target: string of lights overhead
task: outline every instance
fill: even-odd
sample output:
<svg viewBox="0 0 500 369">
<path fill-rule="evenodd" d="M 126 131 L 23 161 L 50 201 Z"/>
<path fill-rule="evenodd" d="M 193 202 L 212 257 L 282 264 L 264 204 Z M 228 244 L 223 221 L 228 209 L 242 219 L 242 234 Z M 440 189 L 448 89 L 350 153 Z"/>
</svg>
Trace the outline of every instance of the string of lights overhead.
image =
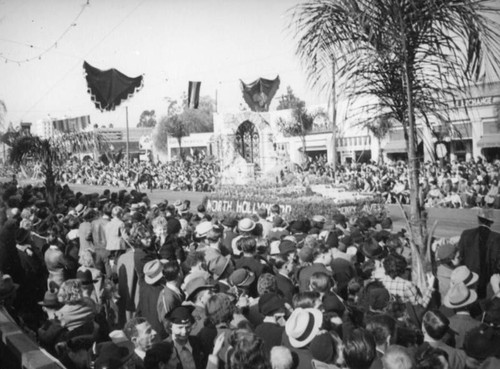
<svg viewBox="0 0 500 369">
<path fill-rule="evenodd" d="M 0 53 L 0 58 L 4 60 L 6 64 L 7 63 L 15 63 L 19 65 L 33 61 L 37 60 L 41 60 L 43 56 L 53 50 L 58 48 L 58 45 L 69 32 L 73 28 L 77 26 L 79 18 L 80 18 L 90 4 L 90 0 L 87 0 L 82 6 L 79 12 L 76 16 L 70 23 L 68 26 L 55 41 L 46 48 L 42 48 L 32 44 L 2 39 L 4 41 L 13 43 L 25 46 L 31 49 L 42 49 L 42 51 L 33 56 L 28 58 L 18 59 L 11 58 L 7 56 Z"/>
</svg>

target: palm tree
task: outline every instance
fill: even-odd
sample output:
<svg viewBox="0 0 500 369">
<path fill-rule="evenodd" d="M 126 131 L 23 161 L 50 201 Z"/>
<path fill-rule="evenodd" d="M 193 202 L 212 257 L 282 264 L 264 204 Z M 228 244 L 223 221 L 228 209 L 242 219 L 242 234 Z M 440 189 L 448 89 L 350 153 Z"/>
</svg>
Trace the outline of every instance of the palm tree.
<svg viewBox="0 0 500 369">
<path fill-rule="evenodd" d="M 80 132 L 78 133 L 64 134 L 51 139 L 43 139 L 37 136 L 25 135 L 19 135 L 10 145 L 9 159 L 12 164 L 20 165 L 28 160 L 32 160 L 41 165 L 41 171 L 45 178 L 44 182 L 47 199 L 50 205 L 54 206 L 56 202 L 56 180 L 58 168 L 66 163 L 67 159 L 72 155 L 76 153 L 91 152 L 95 149 L 99 150 L 103 148 L 105 144 L 101 136 L 97 135 L 92 132 Z"/>
<path fill-rule="evenodd" d="M 378 162 L 383 165 L 383 158 L 381 145 L 381 141 L 386 137 L 390 130 L 392 126 L 392 119 L 390 115 L 381 115 L 373 119 L 369 119 L 363 122 L 363 124 L 373 135 L 377 140 L 378 142 L 379 153 L 378 156 Z"/>
<path fill-rule="evenodd" d="M 500 14 L 490 0 L 317 0 L 299 4 L 292 8 L 291 22 L 297 41 L 297 53 L 306 66 L 311 83 L 323 89 L 331 87 L 330 72 L 333 58 L 337 62 L 336 77 L 340 88 L 351 100 L 375 99 L 374 103 L 366 103 L 365 110 L 373 117 L 390 114 L 403 125 L 408 150 L 410 193 L 410 229 L 415 244 L 423 249 L 425 232 L 421 204 L 419 200 L 419 165 L 416 153 L 417 139 L 416 120 L 430 126 L 433 120 L 441 121 L 449 118 L 445 113 L 449 108 L 449 102 L 463 97 L 471 83 L 486 77 L 486 73 L 499 77 L 500 27 L 490 16 Z"/>
</svg>

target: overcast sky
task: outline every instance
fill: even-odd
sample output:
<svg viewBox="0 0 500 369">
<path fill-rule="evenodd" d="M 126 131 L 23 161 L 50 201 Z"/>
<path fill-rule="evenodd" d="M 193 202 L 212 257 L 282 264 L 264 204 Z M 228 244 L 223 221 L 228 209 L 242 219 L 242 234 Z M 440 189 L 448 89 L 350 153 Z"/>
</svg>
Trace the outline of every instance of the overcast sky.
<svg viewBox="0 0 500 369">
<path fill-rule="evenodd" d="M 0 99 L 6 103 L 8 111 L 7 121 L 18 123 L 22 121 L 35 122 L 46 117 L 69 117 L 90 114 L 92 123 L 125 125 L 125 107 L 120 107 L 113 113 L 101 113 L 94 107 L 87 92 L 82 65 L 84 60 L 100 69 L 115 68 L 132 77 L 144 74 L 144 88 L 128 102 L 130 126 L 135 126 L 142 110 L 155 109 L 158 117 L 166 113 L 166 97 L 179 98 L 187 89 L 189 79 L 202 81 L 201 94 L 214 96 L 218 88 L 219 111 L 237 111 L 242 100 L 239 79 L 249 83 L 259 77 L 274 79 L 279 73 L 281 84 L 277 97 L 285 92 L 287 84 L 310 104 L 326 103 L 326 98 L 307 87 L 305 75 L 294 52 L 294 41 L 287 27 L 289 16 L 287 12 L 298 0 L 89 0 L 89 5 L 83 0 L 0 0 Z M 43 53 L 66 32 L 53 49 Z"/>
</svg>

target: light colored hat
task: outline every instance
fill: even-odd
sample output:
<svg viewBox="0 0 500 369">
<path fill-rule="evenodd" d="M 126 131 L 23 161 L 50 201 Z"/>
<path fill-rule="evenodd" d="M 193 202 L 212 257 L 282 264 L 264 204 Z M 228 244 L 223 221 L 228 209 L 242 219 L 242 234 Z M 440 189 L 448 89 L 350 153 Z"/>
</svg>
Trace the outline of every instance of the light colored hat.
<svg viewBox="0 0 500 369">
<path fill-rule="evenodd" d="M 457 309 L 471 304 L 477 300 L 477 295 L 476 291 L 469 289 L 464 283 L 460 282 L 452 286 L 448 291 L 444 298 L 444 305 L 449 308 L 453 309 Z"/>
<path fill-rule="evenodd" d="M 242 232 L 250 232 L 254 229 L 256 225 L 254 221 L 248 218 L 242 218 L 238 223 L 238 230 Z"/>
<path fill-rule="evenodd" d="M 203 221 L 205 222 L 202 222 L 196 226 L 195 231 L 196 236 L 200 238 L 205 237 L 206 237 L 209 231 L 213 229 L 213 225 L 212 223 L 208 221 Z"/>
<path fill-rule="evenodd" d="M 76 211 L 77 215 L 81 215 L 86 209 L 87 207 L 82 204 L 78 204 L 75 208 L 75 213 Z"/>
<path fill-rule="evenodd" d="M 143 271 L 145 275 L 145 282 L 151 285 L 155 283 L 160 280 L 163 276 L 163 267 L 162 263 L 158 259 L 150 261 L 144 265 Z"/>
<path fill-rule="evenodd" d="M 285 330 L 291 345 L 295 348 L 300 348 L 308 345 L 319 332 L 323 322 L 323 316 L 320 310 L 312 308 L 302 309 L 304 308 L 297 308 L 292 313 L 286 323 Z"/>
<path fill-rule="evenodd" d="M 478 218 L 484 219 L 490 222 L 494 222 L 495 218 L 494 217 L 493 211 L 490 209 L 480 208 L 477 215 Z"/>
<path fill-rule="evenodd" d="M 463 265 L 459 266 L 453 270 L 450 276 L 450 285 L 452 286 L 459 283 L 463 283 L 467 286 L 470 286 L 477 282 L 479 277 L 477 273 L 472 272 L 467 266 Z"/>
<path fill-rule="evenodd" d="M 324 216 L 320 215 L 315 215 L 314 217 L 313 215 L 312 221 L 319 223 L 324 223 L 326 222 L 326 218 Z"/>
</svg>

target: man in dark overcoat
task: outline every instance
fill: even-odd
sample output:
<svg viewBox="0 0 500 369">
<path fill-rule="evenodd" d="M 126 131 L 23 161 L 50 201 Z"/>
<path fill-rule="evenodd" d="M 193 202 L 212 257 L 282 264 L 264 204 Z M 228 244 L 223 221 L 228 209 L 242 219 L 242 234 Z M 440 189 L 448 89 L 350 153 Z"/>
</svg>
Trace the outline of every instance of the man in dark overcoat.
<svg viewBox="0 0 500 369">
<path fill-rule="evenodd" d="M 458 246 L 462 265 L 466 265 L 471 271 L 477 273 L 479 276 L 477 287 L 478 298 L 483 300 L 486 296 L 486 289 L 492 275 L 500 272 L 497 265 L 500 261 L 500 233 L 491 230 L 491 226 L 494 222 L 493 213 L 491 209 L 480 209 L 478 216 L 479 227 L 463 231 L 460 238 Z"/>
</svg>

